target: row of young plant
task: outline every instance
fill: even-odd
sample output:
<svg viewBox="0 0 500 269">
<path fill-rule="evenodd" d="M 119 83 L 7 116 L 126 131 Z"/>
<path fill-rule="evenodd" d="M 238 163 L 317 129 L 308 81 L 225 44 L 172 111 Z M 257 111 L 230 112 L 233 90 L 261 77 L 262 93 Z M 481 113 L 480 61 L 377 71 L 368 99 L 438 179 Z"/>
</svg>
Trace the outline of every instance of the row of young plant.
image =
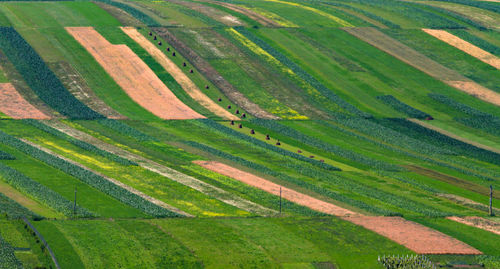
<svg viewBox="0 0 500 269">
<path fill-rule="evenodd" d="M 155 142 L 159 142 L 159 140 L 136 129 L 120 121 L 112 119 L 99 119 L 98 123 L 115 131 L 123 135 L 131 137 L 139 141 L 140 142 L 145 142 L 150 141 Z"/>
<path fill-rule="evenodd" d="M 385 256 L 378 257 L 378 261 L 384 268 L 389 269 L 436 269 L 437 267 L 426 257 L 421 255 L 417 255 L 395 256 L 396 255 L 389 256 Z"/>
<path fill-rule="evenodd" d="M 329 2 L 323 2 L 323 4 L 345 8 L 351 10 L 355 12 L 363 15 L 376 21 L 377 21 L 390 28 L 397 29 L 402 28 L 398 25 L 392 22 L 372 13 L 349 5 L 339 3 Z"/>
<path fill-rule="evenodd" d="M 377 96 L 376 98 L 386 104 L 390 106 L 397 111 L 403 113 L 407 115 L 411 118 L 421 119 L 425 119 L 430 116 L 430 115 L 410 106 L 402 102 L 393 96 L 391 95 L 383 95 L 381 96 Z"/>
<path fill-rule="evenodd" d="M 0 268 L 11 269 L 23 269 L 23 265 L 22 264 L 17 258 L 14 253 L 15 249 L 0 235 Z"/>
<path fill-rule="evenodd" d="M 294 152 L 289 151 L 249 136 L 236 131 L 228 127 L 222 125 L 210 119 L 202 119 L 197 121 L 217 132 L 222 133 L 230 137 L 236 138 L 242 141 L 245 141 L 257 147 L 272 151 L 284 156 L 290 157 L 294 159 L 309 163 L 313 165 L 329 171 L 342 171 L 338 168 L 329 164 L 327 164 L 318 160 L 312 159 Z"/>
<path fill-rule="evenodd" d="M 114 184 L 103 177 L 92 172 L 77 165 L 47 153 L 16 138 L 0 131 L 0 142 L 15 148 L 24 153 L 45 163 L 70 175 L 114 198 L 123 203 L 140 210 L 151 216 L 158 217 L 177 217 L 179 215 L 164 208 L 154 204 L 135 194 Z"/>
<path fill-rule="evenodd" d="M 444 8 L 428 5 L 424 3 L 419 3 L 415 2 L 414 5 L 419 5 L 428 10 L 432 10 L 438 13 L 440 13 L 472 26 L 480 30 L 487 30 L 487 27 L 482 24 L 470 19 L 467 17 L 455 12 L 448 10 Z M 469 27 L 462 27 L 460 28 L 455 28 L 458 29 L 464 29 Z"/>
<path fill-rule="evenodd" d="M 9 184 L 15 188 L 33 198 L 41 203 L 46 205 L 70 217 L 73 213 L 73 203 L 60 195 L 49 188 L 30 178 L 16 170 L 3 164 L 0 164 L 0 176 Z M 80 217 L 95 217 L 96 214 L 82 207 L 78 206 L 76 208 L 76 215 Z"/>
<path fill-rule="evenodd" d="M 479 47 L 484 50 L 493 54 L 499 57 L 500 57 L 500 47 L 493 44 L 477 36 L 470 33 L 466 30 L 453 30 L 452 33 L 457 36 L 464 40 L 469 42 Z"/>
<path fill-rule="evenodd" d="M 160 24 L 159 23 L 149 16 L 141 11 L 129 5 L 125 4 L 124 3 L 110 0 L 96 0 L 98 1 L 121 9 L 140 21 L 149 26 L 157 26 Z"/>
<path fill-rule="evenodd" d="M 63 115 L 71 118 L 82 119 L 90 119 L 103 118 L 103 116 L 92 110 L 78 100 L 68 91 L 64 87 L 60 81 L 31 46 L 29 45 L 17 31 L 9 27 L 0 27 L 0 49 L 4 52 L 28 85 L 38 96 L 44 102 Z"/>
<path fill-rule="evenodd" d="M 66 134 L 39 121 L 32 119 L 26 119 L 22 121 L 30 125 L 48 133 L 54 136 L 64 140 L 82 149 L 96 154 L 104 157 L 110 160 L 126 166 L 132 165 L 137 166 L 138 164 L 134 162 L 98 148 L 90 144 L 72 137 Z"/>
<path fill-rule="evenodd" d="M 0 160 L 15 160 L 16 158 L 16 157 L 6 152 L 2 151 L 0 151 Z"/>
<path fill-rule="evenodd" d="M 459 4 L 471 6 L 487 10 L 492 11 L 496 13 L 500 13 L 500 7 L 497 3 L 491 2 L 491 3 L 484 1 L 464 0 L 440 0 L 438 1 L 455 3 Z"/>
<path fill-rule="evenodd" d="M 324 196 L 361 209 L 375 214 L 391 216 L 400 215 L 399 213 L 380 208 L 366 203 L 362 201 L 356 200 L 339 193 L 328 190 L 307 182 L 274 170 L 270 169 L 265 166 L 255 163 L 234 155 L 227 153 L 206 145 L 193 141 L 182 141 L 182 143 L 194 148 L 207 152 L 211 154 L 231 161 L 258 171 L 261 173 L 280 179 L 296 185 Z"/>
<path fill-rule="evenodd" d="M 355 115 L 363 117 L 371 117 L 371 115 L 365 112 L 361 111 L 351 104 L 347 102 L 343 99 L 334 93 L 331 89 L 327 88 L 324 84 L 319 81 L 298 65 L 286 56 L 280 52 L 275 49 L 266 42 L 255 35 L 246 29 L 242 27 L 235 27 L 236 30 L 258 46 L 278 60 L 278 61 L 286 66 L 307 83 L 313 87 L 331 102 L 336 104 L 346 112 Z"/>
<path fill-rule="evenodd" d="M 428 97 L 437 101 L 454 109 L 469 115 L 476 117 L 493 117 L 493 116 L 487 113 L 478 110 L 464 104 L 456 101 L 453 99 L 441 94 L 432 93 L 428 93 Z"/>
<path fill-rule="evenodd" d="M 446 148 L 455 152 L 460 155 L 469 156 L 482 161 L 488 162 L 493 164 L 500 165 L 500 154 L 483 149 L 447 136 L 440 133 L 404 119 L 380 119 L 376 121 L 382 125 L 413 138 L 418 139 L 442 148 Z"/>
<path fill-rule="evenodd" d="M 326 187 L 320 187 L 316 184 L 312 184 L 286 176 L 280 173 L 270 172 L 269 169 L 234 156 L 212 149 L 207 146 L 192 142 L 187 142 L 190 144 L 208 151 L 216 155 L 223 157 L 223 155 L 229 159 L 250 167 L 262 172 L 288 181 L 301 186 L 306 184 L 305 188 L 314 189 L 317 193 L 319 188 L 323 193 L 326 189 L 335 185 L 335 189 L 340 188 L 350 193 L 355 193 L 362 196 L 380 201 L 380 202 L 395 206 L 408 211 L 422 214 L 428 216 L 449 216 L 451 213 L 431 208 L 427 205 L 422 204 L 397 195 L 376 189 L 354 180 L 355 175 L 351 173 L 349 178 L 339 173 L 333 173 L 305 166 L 298 166 L 285 161 L 280 164 L 283 168 L 291 168 L 305 176 L 315 180 L 319 185 L 324 184 Z M 327 194 L 326 196 L 332 197 Z M 358 175 L 362 177 L 363 175 Z"/>
<path fill-rule="evenodd" d="M 334 120 L 340 124 L 348 128 L 356 130 L 370 137 L 376 138 L 389 144 L 393 144 L 390 146 L 398 151 L 397 147 L 391 146 L 394 145 L 405 149 L 409 149 L 413 151 L 419 152 L 419 148 L 413 142 L 416 141 L 422 145 L 426 145 L 426 147 L 434 147 L 437 151 L 428 151 L 429 149 L 424 150 L 421 154 L 417 154 L 404 150 L 399 152 L 406 154 L 408 156 L 436 165 L 451 169 L 467 175 L 472 176 L 487 181 L 494 181 L 494 179 L 492 178 L 455 165 L 449 164 L 457 161 L 451 158 L 446 158 L 446 162 L 442 161 L 442 156 L 437 155 L 437 153 L 447 155 L 456 155 L 457 153 L 453 152 L 448 149 L 444 149 L 422 142 L 416 140 L 391 129 L 383 126 L 374 121 L 358 118 L 353 118 L 339 117 Z M 466 168 L 477 168 L 477 167 L 470 165 Z M 463 166 L 462 162 L 458 165 Z M 404 145 L 406 141 L 408 144 Z"/>
<path fill-rule="evenodd" d="M 30 210 L 19 204 L 13 200 L 1 193 L 0 194 L 0 214 L 4 215 L 6 218 L 11 219 L 18 219 L 24 216 L 28 218 L 39 220 L 43 218 Z"/>
<path fill-rule="evenodd" d="M 300 142 L 313 147 L 330 152 L 336 155 L 370 167 L 372 169 L 379 170 L 400 171 L 404 170 L 400 166 L 394 165 L 367 157 L 352 151 L 341 148 L 341 147 L 330 144 L 310 136 L 308 136 L 294 129 L 276 122 L 278 121 L 259 119 L 252 119 L 251 122 L 278 133 L 292 138 Z"/>
</svg>

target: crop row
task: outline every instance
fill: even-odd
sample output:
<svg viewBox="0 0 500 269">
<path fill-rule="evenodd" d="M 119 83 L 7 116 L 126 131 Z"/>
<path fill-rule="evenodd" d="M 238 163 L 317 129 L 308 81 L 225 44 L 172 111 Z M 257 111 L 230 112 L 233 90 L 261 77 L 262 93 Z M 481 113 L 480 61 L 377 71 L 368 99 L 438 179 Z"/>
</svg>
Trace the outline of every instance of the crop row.
<svg viewBox="0 0 500 269">
<path fill-rule="evenodd" d="M 47 153 L 20 140 L 3 132 L 0 131 L 0 142 L 1 142 L 17 149 L 24 153 L 45 163 L 70 175 L 93 187 L 130 206 L 138 209 L 150 215 L 157 217 L 161 217 L 178 216 L 178 215 L 162 207 L 158 206 L 127 190 L 118 186 L 99 175 L 92 172 L 77 165 Z"/>
<path fill-rule="evenodd" d="M 485 40 L 474 35 L 465 30 L 455 30 L 451 32 L 457 36 L 483 49 L 484 50 L 489 52 L 497 56 L 500 56 L 500 47 L 492 44 L 486 41 Z"/>
<path fill-rule="evenodd" d="M 397 111 L 406 114 L 411 118 L 424 119 L 428 117 L 430 117 L 430 115 L 412 107 L 402 102 L 393 96 L 391 95 L 384 95 L 380 96 L 377 96 L 376 98 L 386 104 L 390 106 Z"/>
<path fill-rule="evenodd" d="M 470 144 L 457 140 L 433 130 L 424 127 L 412 122 L 402 119 L 382 119 L 378 122 L 387 127 L 409 136 L 435 145 L 439 147 L 448 149 L 465 156 L 470 156 L 483 161 L 498 165 L 500 165 L 500 154 L 476 147 Z"/>
<path fill-rule="evenodd" d="M 15 160 L 16 158 L 16 157 L 6 152 L 2 151 L 0 151 L 0 160 Z"/>
<path fill-rule="evenodd" d="M 276 121 L 259 119 L 252 119 L 251 122 L 259 125 L 270 130 L 274 131 L 297 140 L 303 143 L 317 148 L 323 150 L 327 151 L 339 156 L 365 165 L 377 170 L 381 170 L 402 171 L 401 167 L 367 157 L 362 155 L 339 147 L 325 142 L 320 140 L 313 137 L 308 136 L 294 129 L 284 125 L 280 124 Z"/>
<path fill-rule="evenodd" d="M 24 216 L 36 219 L 43 219 L 41 218 L 43 217 L 39 216 L 23 206 L 12 200 L 8 197 L 0 193 L 0 214 L 5 214 L 8 218 L 13 219 L 18 219 Z"/>
<path fill-rule="evenodd" d="M 500 136 L 500 119 L 495 117 L 475 117 L 473 118 L 455 118 L 455 122 L 456 121 L 470 127 L 482 130 L 488 133 L 498 136 Z"/>
<path fill-rule="evenodd" d="M 97 121 L 102 125 L 107 127 L 119 133 L 133 138 L 141 142 L 151 141 L 158 142 L 158 139 L 157 139 L 138 130 L 120 121 L 112 119 L 102 119 Z"/>
<path fill-rule="evenodd" d="M 441 103 L 449 106 L 457 110 L 469 115 L 477 117 L 489 117 L 487 116 L 494 117 L 491 115 L 473 108 L 462 103 L 456 101 L 444 95 L 432 93 L 431 92 L 428 96 L 433 99 Z"/>
<path fill-rule="evenodd" d="M 412 212 L 416 212 L 428 216 L 446 216 L 451 215 L 451 213 L 431 208 L 429 206 L 410 200 L 406 197 L 400 196 L 377 189 L 355 181 L 352 179 L 337 173 L 330 173 L 319 170 L 306 167 L 299 168 L 293 167 L 303 175 L 317 180 L 317 181 L 338 187 L 350 193 L 354 193 L 386 203 Z M 264 173 L 287 181 L 325 195 L 334 199 L 331 195 L 329 191 L 314 185 L 282 174 L 283 173 L 269 171 L 269 169 L 234 156 L 219 151 L 195 142 L 185 142 L 218 156 L 226 158 L 257 170 Z M 283 163 L 282 166 L 287 167 L 289 163 Z"/>
<path fill-rule="evenodd" d="M 275 49 L 266 42 L 255 35 L 246 29 L 242 27 L 236 27 L 237 31 L 256 44 L 283 64 L 290 69 L 302 79 L 313 87 L 329 100 L 337 105 L 347 112 L 358 116 L 365 117 L 372 117 L 369 114 L 361 111 L 335 94 L 331 89 L 329 89 L 306 71 L 287 57 Z"/>
<path fill-rule="evenodd" d="M 455 12 L 442 8 L 434 6 L 424 4 L 420 3 L 413 3 L 416 5 L 420 5 L 425 6 L 426 9 L 433 10 L 437 12 L 441 13 L 453 18 L 471 25 L 480 30 L 485 30 L 487 29 L 484 25 L 477 22 L 459 14 Z M 465 27 L 457 27 L 459 28 L 454 28 L 456 29 L 462 29 Z M 449 28 L 452 29 L 454 29 L 453 28 Z"/>
<path fill-rule="evenodd" d="M 141 11 L 129 5 L 119 2 L 108 0 L 97 0 L 100 2 L 117 7 L 123 10 L 131 15 L 135 18 L 147 25 L 150 26 L 157 26 L 160 24 L 159 23 L 149 16 Z"/>
<path fill-rule="evenodd" d="M 381 23 L 389 27 L 390 28 L 397 29 L 402 28 L 398 25 L 394 23 L 379 16 L 369 12 L 349 5 L 338 3 L 328 2 L 324 2 L 324 4 L 341 7 L 349 9 L 361 14 L 365 16 Z"/>
<path fill-rule="evenodd" d="M 264 174 L 281 179 L 314 192 L 344 203 L 348 204 L 375 214 L 388 215 L 397 215 L 397 213 L 383 209 L 343 195 L 342 194 L 325 189 L 304 181 L 287 175 L 283 173 L 270 169 L 264 166 L 244 159 L 197 142 L 193 141 L 183 141 L 183 143 L 187 145 L 209 153 L 216 156 L 226 159 L 258 171 Z"/>
<path fill-rule="evenodd" d="M 491 3 L 479 1 L 469 0 L 440 0 L 438 1 L 455 3 L 459 4 L 471 6 L 492 11 L 496 13 L 500 13 L 500 5 L 496 4 L 498 3 L 491 2 Z"/>
<path fill-rule="evenodd" d="M 331 171 L 342 171 L 338 168 L 320 161 L 309 158 L 294 152 L 289 151 L 276 146 L 272 145 L 236 131 L 228 127 L 222 125 L 212 120 L 208 119 L 197 120 L 215 131 L 223 133 L 231 137 L 234 137 L 252 144 L 258 147 L 273 151 L 282 155 L 285 156 L 312 164 L 312 165 Z"/>
<path fill-rule="evenodd" d="M 133 165 L 137 166 L 138 164 L 134 162 L 111 153 L 98 148 L 90 144 L 72 137 L 53 128 L 43 123 L 33 119 L 27 119 L 23 121 L 41 130 L 53 135 L 66 141 L 84 150 L 97 154 L 117 163 L 128 166 L 129 165 Z"/>
<path fill-rule="evenodd" d="M 23 265 L 22 264 L 17 258 L 14 253 L 14 249 L 9 243 L 5 241 L 1 235 L 0 236 L 0 268 L 11 269 L 23 269 Z"/>
<path fill-rule="evenodd" d="M 20 172 L 12 168 L 2 164 L 0 164 L 0 176 L 9 184 L 20 191 L 32 197 L 36 200 L 68 216 L 70 216 L 73 212 L 73 206 L 72 202 L 63 197 L 49 188 L 26 176 Z M 77 215 L 81 217 L 93 217 L 95 214 L 77 205 Z"/>
<path fill-rule="evenodd" d="M 60 113 L 71 118 L 82 119 L 89 119 L 102 118 L 103 116 L 92 110 L 78 100 L 66 90 L 60 81 L 31 46 L 27 43 L 17 31 L 9 27 L 0 27 L 0 47 L 30 87 L 38 96 L 42 100 Z"/>
</svg>

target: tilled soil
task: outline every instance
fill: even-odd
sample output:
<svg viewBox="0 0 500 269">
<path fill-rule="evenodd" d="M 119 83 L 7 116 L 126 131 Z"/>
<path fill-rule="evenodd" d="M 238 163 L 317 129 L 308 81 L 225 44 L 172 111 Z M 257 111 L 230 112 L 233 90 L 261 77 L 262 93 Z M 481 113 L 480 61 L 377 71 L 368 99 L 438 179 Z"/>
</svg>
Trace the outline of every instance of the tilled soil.
<svg viewBox="0 0 500 269">
<path fill-rule="evenodd" d="M 51 117 L 45 114 L 27 101 L 17 92 L 14 86 L 10 83 L 0 83 L 0 111 L 5 114 L 15 119 L 50 119 Z"/>
</svg>

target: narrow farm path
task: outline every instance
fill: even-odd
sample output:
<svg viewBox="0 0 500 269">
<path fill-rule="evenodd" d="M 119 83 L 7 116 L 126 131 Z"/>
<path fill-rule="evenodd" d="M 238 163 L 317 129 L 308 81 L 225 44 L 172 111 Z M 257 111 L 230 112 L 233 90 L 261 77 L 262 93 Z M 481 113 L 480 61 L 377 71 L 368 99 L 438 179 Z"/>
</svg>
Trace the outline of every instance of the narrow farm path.
<svg viewBox="0 0 500 269">
<path fill-rule="evenodd" d="M 122 188 L 127 190 L 132 193 L 154 204 L 181 215 L 189 217 L 193 217 L 193 216 L 179 209 L 165 203 L 164 202 L 147 195 L 136 189 L 119 181 L 112 178 L 106 176 L 79 163 L 65 157 L 50 150 L 32 142 L 21 138 L 22 141 L 47 153 L 63 160 L 70 163 L 80 167 L 93 173 Z"/>
<path fill-rule="evenodd" d="M 448 217 L 446 218 L 463 224 L 482 229 L 496 234 L 500 235 L 500 223 L 495 221 L 475 216 L 462 217 L 452 216 L 453 217 Z"/>
<path fill-rule="evenodd" d="M 23 98 L 23 96 L 18 93 L 14 86 L 10 83 L 0 83 L 0 111 L 5 114 L 15 119 L 50 119 L 51 117 L 47 115 L 38 109 Z"/>
<path fill-rule="evenodd" d="M 461 137 L 450 132 L 422 121 L 421 120 L 413 119 L 407 119 L 410 121 L 420 125 L 424 127 L 438 132 L 444 135 L 448 136 L 452 138 L 460 141 L 477 147 L 480 148 L 500 154 L 500 149 L 495 148 L 481 144 L 477 142 Z"/>
<path fill-rule="evenodd" d="M 275 195 L 280 195 L 280 187 L 282 197 L 288 200 L 320 212 L 340 217 L 350 222 L 364 227 L 396 242 L 419 254 L 482 254 L 481 252 L 456 239 L 437 231 L 424 226 L 404 219 L 400 217 L 370 216 L 366 216 L 320 200 L 279 185 L 265 179 L 229 166 L 225 164 L 213 161 L 195 161 L 195 163 L 205 168 L 237 180 Z"/>
<path fill-rule="evenodd" d="M 442 41 L 447 43 L 478 59 L 500 70 L 500 58 L 499 58 L 492 54 L 456 36 L 444 30 L 430 29 L 421 29 L 425 32 Z"/>
<path fill-rule="evenodd" d="M 500 106 L 500 94 L 480 85 L 477 83 L 463 76 L 456 71 L 450 69 L 440 64 L 396 40 L 390 37 L 374 28 L 365 27 L 351 28 L 346 27 L 343 30 L 377 48 L 419 70 L 457 89 L 482 100 Z"/>
<path fill-rule="evenodd" d="M 60 122 L 53 121 L 51 122 L 47 122 L 46 124 L 66 134 L 95 146 L 101 149 L 130 160 L 138 163 L 141 167 L 175 181 L 212 197 L 225 203 L 258 215 L 265 216 L 275 215 L 278 212 L 247 200 L 221 189 L 170 168 L 157 163 L 153 161 L 120 148 L 106 143 L 96 138 L 81 131 L 75 129 Z"/>
<path fill-rule="evenodd" d="M 66 27 L 67 32 L 71 34 L 96 60 L 117 83 L 133 100 L 146 109 L 162 119 L 188 119 L 205 118 L 180 101 L 160 79 L 156 75 L 130 48 L 125 45 L 114 45 L 109 42 L 94 29 L 91 27 Z"/>
<path fill-rule="evenodd" d="M 121 30 L 136 42 L 160 63 L 160 64 L 177 82 L 193 99 L 212 112 L 216 115 L 224 119 L 231 120 L 239 120 L 239 118 L 223 108 L 216 103 L 203 93 L 182 70 L 159 49 L 133 27 L 121 27 Z"/>
</svg>

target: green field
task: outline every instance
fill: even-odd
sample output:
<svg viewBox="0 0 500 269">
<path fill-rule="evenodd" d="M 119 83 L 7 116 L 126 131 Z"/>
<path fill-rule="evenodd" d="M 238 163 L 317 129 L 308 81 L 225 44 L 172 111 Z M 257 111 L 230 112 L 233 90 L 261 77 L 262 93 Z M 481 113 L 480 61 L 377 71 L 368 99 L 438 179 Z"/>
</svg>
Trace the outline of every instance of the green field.
<svg viewBox="0 0 500 269">
<path fill-rule="evenodd" d="M 61 268 L 384 268 L 378 257 L 422 255 L 438 268 L 460 265 L 500 268 L 498 218 L 489 215 L 490 187 L 494 214 L 500 214 L 500 70 L 422 31 L 427 28 L 444 30 L 500 58 L 500 4 L 488 1 L 458 0 L 418 1 L 360 0 L 305 1 L 301 0 L 182 0 L 0 1 L 0 84 L 11 83 L 17 93 L 8 92 L 11 87 L 0 87 L 0 268 L 55 268 L 54 258 Z M 147 100 L 139 105 L 121 88 L 122 82 L 101 65 L 100 55 L 90 53 L 64 27 L 91 27 L 113 45 L 125 46 L 138 56 L 181 102 L 208 119 L 162 120 L 149 111 Z M 375 215 L 379 220 L 402 218 L 443 234 L 438 240 L 458 240 L 464 244 L 438 253 L 419 250 L 412 238 L 399 238 L 396 229 L 409 229 L 386 224 L 365 228 L 344 215 L 347 209 L 366 221 Z M 122 31 L 123 26 L 134 27 L 167 56 L 206 96 L 241 120 L 222 120 L 180 86 L 179 78 L 165 70 L 157 59 Z M 247 172 L 267 183 L 255 187 L 239 175 L 229 176 L 196 161 L 217 162 Z M 492 90 L 487 100 L 480 88 L 470 94 L 449 85 L 456 80 Z M 472 224 L 458 223 L 452 217 L 474 220 Z M 37 110 L 51 119 L 33 117 Z M 428 241 L 424 248 L 435 247 L 436 241 Z M 414 233 L 420 238 L 427 237 L 423 230 Z M 143 72 L 130 65 L 130 72 Z M 146 80 L 134 85 L 154 83 Z"/>
</svg>

